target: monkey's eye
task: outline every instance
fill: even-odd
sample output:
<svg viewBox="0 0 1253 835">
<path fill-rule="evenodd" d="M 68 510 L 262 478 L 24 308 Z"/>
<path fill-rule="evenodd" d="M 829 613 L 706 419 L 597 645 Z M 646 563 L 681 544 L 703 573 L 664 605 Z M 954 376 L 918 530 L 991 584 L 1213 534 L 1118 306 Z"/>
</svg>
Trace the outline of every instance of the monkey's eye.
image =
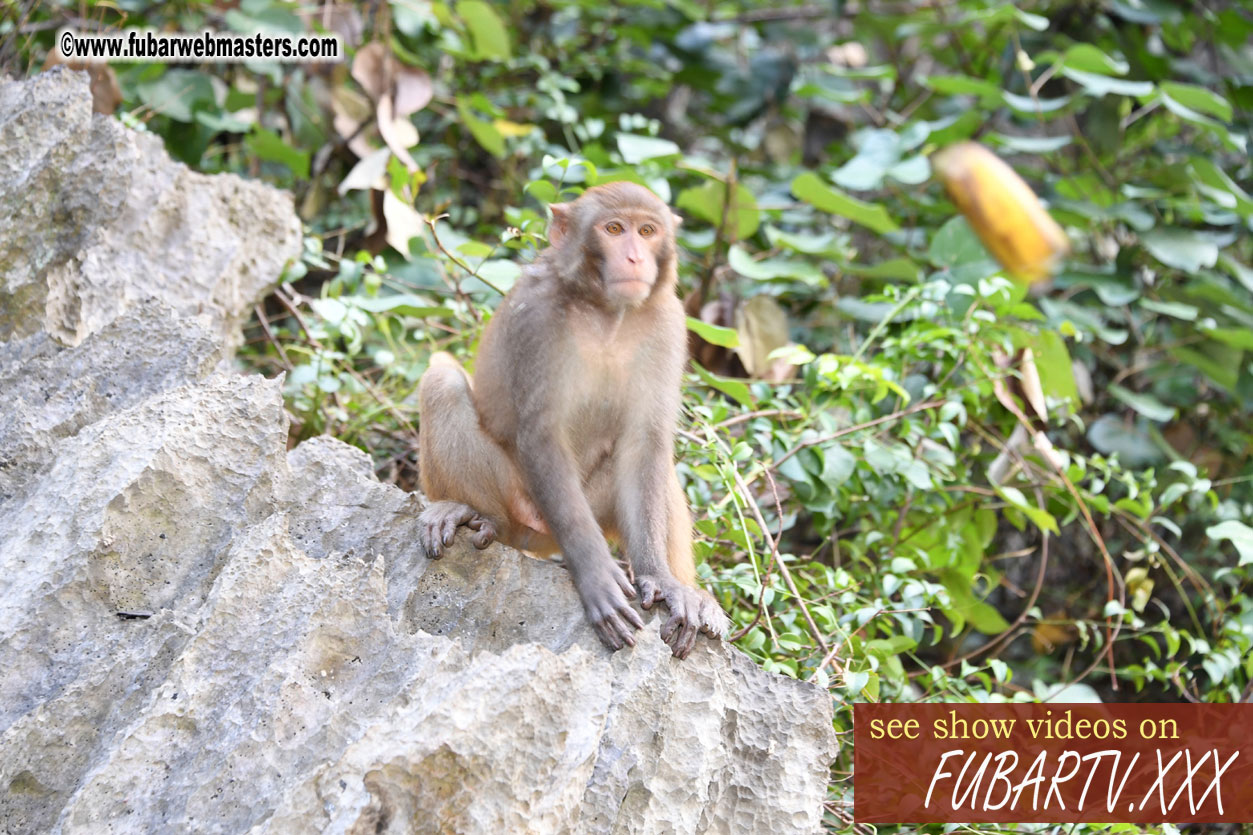
<svg viewBox="0 0 1253 835">
<path fill-rule="evenodd" d="M 656 233 L 655 227 L 650 224 L 643 224 L 639 230 L 639 234 L 644 237 L 649 237 Z"/>
<path fill-rule="evenodd" d="M 612 221 L 605 225 L 605 230 L 611 235 L 619 235 L 624 232 L 624 228 L 622 224 L 616 221 Z"/>
</svg>

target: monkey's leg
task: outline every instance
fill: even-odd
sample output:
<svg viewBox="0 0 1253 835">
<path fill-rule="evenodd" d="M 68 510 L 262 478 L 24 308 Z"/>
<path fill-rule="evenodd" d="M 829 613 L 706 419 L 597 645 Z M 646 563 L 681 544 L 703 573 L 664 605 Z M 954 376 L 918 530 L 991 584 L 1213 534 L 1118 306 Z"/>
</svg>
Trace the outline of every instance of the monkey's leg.
<svg viewBox="0 0 1253 835">
<path fill-rule="evenodd" d="M 450 545 L 459 525 L 475 531 L 472 542 L 480 550 L 498 538 L 516 547 L 525 548 L 546 533 L 542 520 L 522 488 L 516 469 L 501 448 L 482 432 L 471 396 L 470 379 L 452 356 L 442 352 L 433 355 L 430 366 L 419 384 L 421 488 L 431 503 L 419 515 L 419 539 L 426 553 L 433 558 L 441 557 L 444 546 Z"/>
<path fill-rule="evenodd" d="M 692 523 L 690 514 L 672 462 L 663 458 L 656 463 L 657 481 L 646 484 L 634 500 L 644 503 L 643 512 L 626 504 L 621 515 L 628 552 L 632 560 L 643 607 L 648 610 L 659 601 L 665 603 L 670 616 L 661 626 L 660 635 L 679 659 L 685 658 L 693 648 L 699 632 L 719 640 L 728 631 L 730 622 L 713 596 L 696 586 L 692 546 Z M 649 520 L 660 515 L 663 526 L 659 536 L 651 535 Z M 623 497 L 630 497 L 631 486 L 623 485 Z M 664 563 L 655 553 L 664 549 Z M 650 497 L 654 490 L 660 494 L 654 502 Z"/>
<path fill-rule="evenodd" d="M 683 492 L 676 473 L 672 470 L 668 486 L 668 509 L 667 555 L 668 563 L 675 578 L 686 585 L 696 587 L 696 572 L 692 544 L 692 520 L 686 497 Z"/>
</svg>

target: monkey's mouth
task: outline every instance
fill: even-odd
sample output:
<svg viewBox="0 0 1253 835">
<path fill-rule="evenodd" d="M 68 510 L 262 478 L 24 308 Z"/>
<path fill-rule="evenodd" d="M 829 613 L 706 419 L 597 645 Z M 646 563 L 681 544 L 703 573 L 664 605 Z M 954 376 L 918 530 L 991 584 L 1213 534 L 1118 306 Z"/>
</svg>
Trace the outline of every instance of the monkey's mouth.
<svg viewBox="0 0 1253 835">
<path fill-rule="evenodd" d="M 639 279 L 617 279 L 609 283 L 616 290 L 623 291 L 632 293 L 651 290 L 654 283 L 641 278 Z"/>
</svg>

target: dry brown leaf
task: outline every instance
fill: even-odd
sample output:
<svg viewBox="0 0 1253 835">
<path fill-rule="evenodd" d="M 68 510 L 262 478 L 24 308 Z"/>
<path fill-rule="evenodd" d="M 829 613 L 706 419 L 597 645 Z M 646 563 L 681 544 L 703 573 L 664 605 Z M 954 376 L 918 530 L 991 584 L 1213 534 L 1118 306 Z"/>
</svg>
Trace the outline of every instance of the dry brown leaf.
<svg viewBox="0 0 1253 835">
<path fill-rule="evenodd" d="M 371 98 L 376 101 L 390 91 L 390 71 L 391 54 L 386 45 L 378 41 L 373 41 L 359 48 L 352 62 L 352 76 Z"/>
<path fill-rule="evenodd" d="M 390 149 L 385 147 L 377 150 L 359 160 L 341 182 L 338 187 L 338 191 L 341 195 L 351 190 L 368 189 L 382 189 L 386 187 L 384 176 L 386 172 L 387 162 L 390 157 Z"/>
<path fill-rule="evenodd" d="M 366 97 L 345 86 L 336 88 L 332 93 L 333 126 L 337 134 L 348 142 L 348 147 L 359 157 L 363 158 L 369 155 L 374 149 L 367 138 L 369 128 L 362 129 L 374 116 L 373 106 Z"/>
<path fill-rule="evenodd" d="M 1047 421 L 1048 417 L 1046 404 L 1041 381 L 1034 359 L 1033 351 L 1029 348 L 1024 348 L 1021 355 L 1020 370 L 1021 375 L 1020 380 L 1023 396 L 1027 403 L 1040 419 Z"/>
<path fill-rule="evenodd" d="M 1149 576 L 1147 566 L 1135 566 L 1127 571 L 1124 579 L 1126 588 L 1129 594 L 1130 604 L 1134 611 L 1143 612 L 1151 597 L 1155 582 Z"/>
<path fill-rule="evenodd" d="M 1045 622 L 1036 624 L 1031 634 L 1031 641 L 1033 650 L 1040 655 L 1050 654 L 1057 649 L 1073 642 L 1077 637 L 1078 633 L 1073 625 L 1066 623 Z M 1064 612 L 1050 616 L 1050 620 L 1055 620 L 1064 617 Z"/>
<path fill-rule="evenodd" d="M 394 83 L 394 108 L 397 116 L 406 117 L 424 108 L 433 99 L 433 85 L 430 75 L 423 70 L 397 64 Z"/>
<path fill-rule="evenodd" d="M 417 164 L 408 152 L 408 148 L 417 144 L 419 139 L 417 130 L 407 118 L 394 116 L 392 99 L 389 93 L 378 100 L 377 105 L 378 129 L 384 141 L 396 157 L 401 160 L 410 172 L 418 168 Z"/>
<path fill-rule="evenodd" d="M 737 306 L 734 316 L 736 329 L 739 335 L 740 346 L 734 349 L 750 376 L 761 378 L 771 369 L 772 362 L 769 358 L 771 351 L 789 344 L 788 326 L 786 314 L 773 297 L 766 295 L 757 295 Z"/>
<path fill-rule="evenodd" d="M 387 226 L 386 239 L 389 244 L 408 259 L 410 258 L 409 239 L 421 236 L 423 225 L 422 217 L 418 212 L 395 196 L 390 189 L 383 193 L 383 213 Z"/>
</svg>

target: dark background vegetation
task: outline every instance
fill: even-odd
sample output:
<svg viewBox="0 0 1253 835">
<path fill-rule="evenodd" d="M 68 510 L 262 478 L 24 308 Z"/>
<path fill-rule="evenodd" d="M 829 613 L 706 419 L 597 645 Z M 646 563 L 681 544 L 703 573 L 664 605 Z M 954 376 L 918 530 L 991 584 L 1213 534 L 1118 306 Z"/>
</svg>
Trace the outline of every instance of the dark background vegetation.
<svg viewBox="0 0 1253 835">
<path fill-rule="evenodd" d="M 293 441 L 328 432 L 372 453 L 381 479 L 416 487 L 416 383 L 436 348 L 470 358 L 482 324 L 544 237 L 548 206 L 598 182 L 629 178 L 649 185 L 683 214 L 681 288 L 693 318 L 693 354 L 677 456 L 697 522 L 701 575 L 735 619 L 735 644 L 765 667 L 830 689 L 844 734 L 855 700 L 1248 700 L 1253 692 L 1253 465 L 1249 458 L 1253 396 L 1253 171 L 1248 152 L 1253 96 L 1253 12 L 1246 4 L 1121 0 L 768 3 L 745 0 L 438 2 L 420 0 L 324 5 L 267 0 L 40 4 L 16 0 L 0 17 L 0 63 L 14 76 L 46 69 L 59 27 L 339 34 L 349 53 L 344 64 L 122 64 L 94 69 L 96 108 L 162 137 L 171 154 L 200 170 L 260 178 L 292 191 L 308 230 L 304 256 L 257 311 L 238 363 L 271 376 L 283 373 Z M 930 176 L 931 151 L 970 137 L 999 152 L 1032 184 L 1069 235 L 1074 251 L 1053 281 L 1030 287 L 1005 278 Z M 848 825 L 851 753 L 847 746 L 833 769 L 828 823 Z"/>
</svg>

